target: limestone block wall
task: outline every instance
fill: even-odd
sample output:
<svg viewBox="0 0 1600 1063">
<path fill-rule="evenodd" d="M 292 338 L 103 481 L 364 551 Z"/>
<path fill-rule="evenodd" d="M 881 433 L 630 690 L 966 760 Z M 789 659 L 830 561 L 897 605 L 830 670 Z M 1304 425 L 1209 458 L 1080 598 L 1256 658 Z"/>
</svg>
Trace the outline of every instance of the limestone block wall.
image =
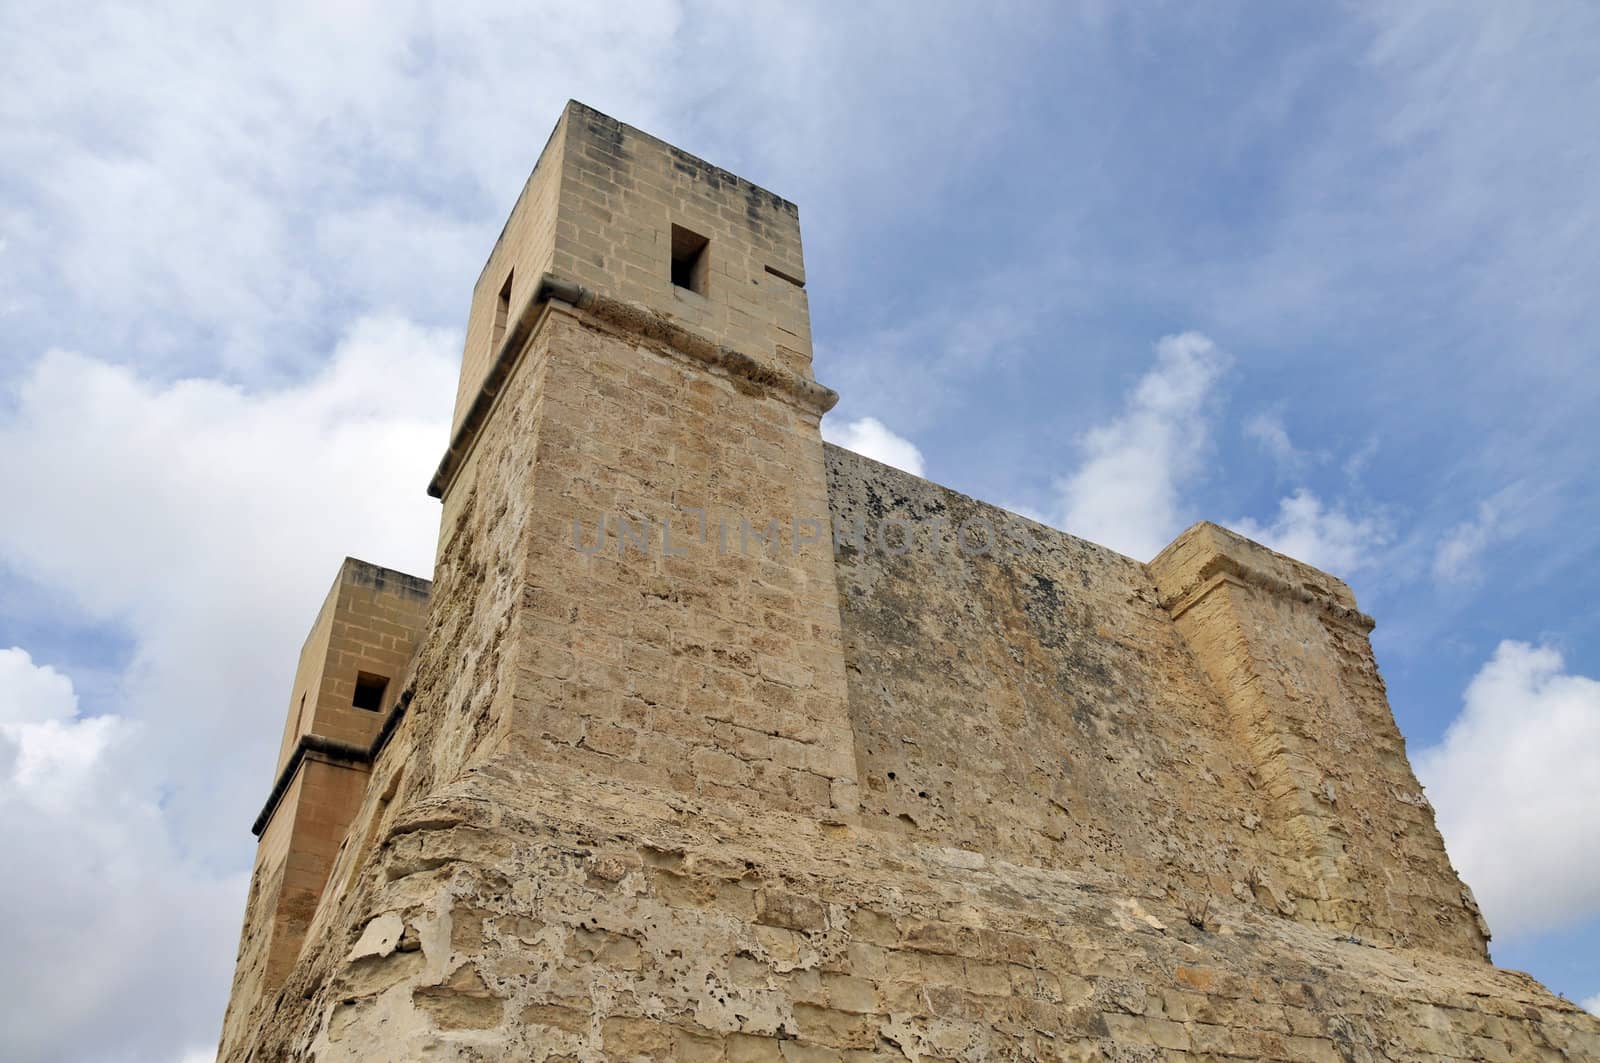
<svg viewBox="0 0 1600 1063">
<path fill-rule="evenodd" d="M 552 302 L 542 317 L 495 410 L 445 494 L 438 586 L 472 583 L 484 599 L 461 621 L 472 645 L 425 656 L 420 677 L 432 684 L 435 662 L 454 678 L 441 686 L 430 772 L 444 777 L 505 744 L 527 756 L 694 792 L 738 793 L 749 800 L 827 813 L 853 811 L 856 798 L 817 411 L 773 387 L 712 369 L 659 340 L 625 334 L 589 313 Z M 797 549 L 791 518 L 809 519 Z M 776 520 L 783 541 L 763 546 Z"/>
<path fill-rule="evenodd" d="M 461 724 L 428 707 L 458 682 L 430 680 L 435 654 L 419 657 L 414 711 L 379 761 L 296 964 L 279 992 L 240 1017 L 224 1040 L 224 1059 L 630 1059 L 831 1061 L 1029 1059 L 1564 1059 L 1600 1054 L 1600 1023 L 1518 973 L 1500 971 L 1450 937 L 1351 935 L 1333 912 L 1287 909 L 1255 886 L 1293 881 L 1299 853 L 1281 850 L 1274 795 L 1239 744 L 1231 712 L 1181 628 L 1184 613 L 1142 565 L 832 447 L 826 453 L 831 509 L 847 526 L 856 510 L 918 524 L 943 513 L 955 529 L 981 515 L 1020 551 L 1006 558 L 838 547 L 836 561 L 851 730 L 861 783 L 860 816 L 796 807 L 736 788 L 687 785 L 624 757 L 535 753 L 516 698 L 506 741 L 491 724 L 473 755 L 447 775 L 436 766 L 434 745 Z M 520 631 L 517 617 L 473 615 L 468 584 L 442 564 L 437 622 Z M 490 542 L 537 542 L 528 520 L 486 522 Z M 1255 549 L 1200 529 L 1189 538 L 1250 556 Z M 1229 877 L 1236 866 L 1263 868 L 1245 890 Z M 930 787 L 946 775 L 968 785 Z"/>
<path fill-rule="evenodd" d="M 283 769 L 303 734 L 310 730 L 311 720 L 322 697 L 323 674 L 328 657 L 341 578 L 336 575 L 334 584 L 321 606 L 303 644 L 297 665 L 278 754 L 273 770 L 274 776 Z"/>
<path fill-rule="evenodd" d="M 817 412 L 776 395 L 774 386 L 709 368 L 655 338 L 624 335 L 584 311 L 552 304 L 541 319 L 496 408 L 448 487 L 429 625 L 405 685 L 411 709 L 373 769 L 375 776 L 329 875 L 310 936 L 336 934 L 367 897 L 362 891 L 385 818 L 456 780 L 514 763 L 579 773 L 601 788 L 611 780 L 633 780 L 672 792 L 835 818 L 855 810 L 854 778 Z M 725 552 L 719 522 L 737 538 L 744 520 L 764 531 L 768 517 L 787 525 L 791 513 L 816 514 L 815 538 L 803 548 Z M 225 1054 L 244 1046 L 272 997 L 236 993 L 223 1040 Z M 616 537 L 618 517 L 654 528 L 644 546 Z M 727 433 L 700 430 L 688 418 L 728 426 Z M 597 547 L 600 525 L 609 526 L 607 547 Z M 640 803 L 639 816 L 665 807 Z"/>
<path fill-rule="evenodd" d="M 842 545 L 837 557 L 853 732 L 861 774 L 863 819 L 868 825 L 1039 867 L 1113 866 L 1156 887 L 1203 897 L 1244 894 L 1250 879 L 1281 880 L 1273 844 L 1262 837 L 1266 808 L 1240 760 L 1222 707 L 1197 667 L 1142 564 L 838 448 L 828 447 L 830 496 L 837 521 L 870 529 L 866 547 Z M 910 528 L 909 549 L 884 548 L 875 528 Z M 965 524 L 974 547 L 986 533 L 997 549 L 965 552 L 957 537 Z M 942 543 L 933 537 L 940 521 L 946 525 Z"/>
<path fill-rule="evenodd" d="M 1054 868 L 1097 862 L 1192 904 L 1226 896 L 1370 940 L 1487 955 L 1476 908 L 1448 861 L 1429 808 L 1411 772 L 1365 637 L 1369 626 L 1342 583 L 1212 525 L 1196 526 L 1150 567 L 837 448 L 828 448 L 830 496 L 836 521 L 869 529 L 866 547 L 841 546 L 838 563 L 851 711 L 866 822 L 1021 863 Z M 1233 595 L 1241 595 L 1242 620 L 1209 620 Z M 1248 585 L 1220 570 L 1258 573 Z M 910 529 L 909 549 L 898 550 L 900 528 Z"/>
<path fill-rule="evenodd" d="M 554 264 L 556 274 L 624 301 L 642 304 L 759 360 L 809 377 L 812 350 L 798 207 L 778 195 L 647 134 L 575 102 L 565 112 L 567 144 Z M 671 267 L 674 225 L 706 241 L 700 291 L 674 284 Z"/>
<path fill-rule="evenodd" d="M 299 758 L 261 833 L 246 906 L 226 1022 L 231 1023 L 280 986 L 297 959 L 307 931 L 320 906 L 327 878 L 367 790 L 367 766 L 348 763 L 313 752 Z"/>
<path fill-rule="evenodd" d="M 850 742 L 817 413 L 697 367 L 687 358 L 609 333 L 581 315 L 557 309 L 535 344 L 553 351 L 542 379 L 543 420 L 528 489 L 532 512 L 522 548 L 526 571 L 520 610 L 510 635 L 520 647 L 514 717 L 504 721 L 503 738 L 525 756 L 586 766 L 600 776 L 634 778 L 685 791 L 723 793 L 770 805 L 828 813 L 855 809 L 854 762 Z M 791 515 L 809 515 L 812 540 L 794 548 Z M 783 542 L 761 543 L 775 521 Z"/>
<path fill-rule="evenodd" d="M 286 866 L 293 829 L 293 815 L 282 815 L 270 820 L 259 836 L 238 947 L 225 1024 L 237 1024 L 240 1016 L 249 1014 L 259 1003 L 269 986 L 280 985 L 287 971 L 281 963 L 274 963 L 272 946 L 275 938 L 281 939 L 280 911 L 300 907 L 299 898 L 285 895 Z M 302 779 L 297 772 L 284 792 L 282 799 L 296 806 L 300 800 Z M 295 953 L 289 956 L 291 966 Z"/>
<path fill-rule="evenodd" d="M 462 388 L 484 381 L 432 486 L 444 503 L 438 582 L 468 579 L 487 597 L 474 618 L 473 681 L 447 688 L 430 770 L 444 777 L 491 748 L 512 744 L 523 754 L 694 792 L 724 792 L 792 808 L 853 813 L 855 794 L 818 422 L 834 395 L 813 382 L 797 210 L 792 203 L 577 103 L 569 104 L 493 255 L 472 310 Z M 473 358 L 502 310 L 483 299 L 501 276 L 545 267 L 547 245 L 559 291 L 534 287 L 518 300 L 490 375 Z M 695 269 L 678 273 L 673 249 L 686 231 L 698 239 Z"/>
</svg>

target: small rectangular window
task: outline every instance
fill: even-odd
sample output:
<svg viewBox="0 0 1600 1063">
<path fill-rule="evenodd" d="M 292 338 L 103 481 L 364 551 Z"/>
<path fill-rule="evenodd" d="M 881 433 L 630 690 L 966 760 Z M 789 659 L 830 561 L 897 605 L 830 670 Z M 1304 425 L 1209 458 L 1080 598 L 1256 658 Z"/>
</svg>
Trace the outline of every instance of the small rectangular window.
<svg viewBox="0 0 1600 1063">
<path fill-rule="evenodd" d="M 386 677 L 364 672 L 358 672 L 354 697 L 352 703 L 355 708 L 371 711 L 378 711 L 381 707 L 388 680 Z"/>
<path fill-rule="evenodd" d="M 510 271 L 497 297 L 494 315 L 490 352 L 491 356 L 497 354 L 503 341 L 508 322 L 514 271 Z"/>
<path fill-rule="evenodd" d="M 706 294 L 709 259 L 707 238 L 675 224 L 671 228 L 671 280 L 674 285 L 702 295 Z"/>
</svg>

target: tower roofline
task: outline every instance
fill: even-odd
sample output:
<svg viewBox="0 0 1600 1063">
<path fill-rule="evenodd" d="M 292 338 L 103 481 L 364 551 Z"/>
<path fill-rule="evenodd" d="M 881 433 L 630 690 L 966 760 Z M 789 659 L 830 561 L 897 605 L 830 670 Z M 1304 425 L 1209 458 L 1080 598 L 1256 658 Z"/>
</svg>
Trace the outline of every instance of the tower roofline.
<svg viewBox="0 0 1600 1063">
<path fill-rule="evenodd" d="M 719 179 L 764 197 L 774 205 L 798 218 L 800 209 L 795 202 L 759 184 L 723 168 L 632 125 L 621 121 L 598 109 L 575 99 L 569 98 L 547 137 L 539 155 L 524 182 L 474 284 L 475 292 L 489 274 L 489 268 L 505 238 L 512 219 L 526 196 L 535 176 L 556 140 L 563 124 L 574 116 L 606 124 L 659 147 L 668 152 L 682 165 L 713 174 Z"/>
</svg>

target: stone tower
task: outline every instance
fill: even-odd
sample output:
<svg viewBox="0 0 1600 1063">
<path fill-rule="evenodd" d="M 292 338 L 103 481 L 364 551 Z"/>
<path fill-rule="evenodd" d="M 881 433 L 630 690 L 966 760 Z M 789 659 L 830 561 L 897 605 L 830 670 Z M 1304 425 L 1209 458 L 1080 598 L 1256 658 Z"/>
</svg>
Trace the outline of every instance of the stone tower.
<svg viewBox="0 0 1600 1063">
<path fill-rule="evenodd" d="M 1522 975 L 1492 967 L 1475 905 L 1451 868 L 1388 708 L 1367 637 L 1371 625 L 1340 581 L 1210 524 L 1193 527 L 1148 566 L 822 443 L 818 424 L 836 396 L 814 381 L 797 208 L 791 202 L 574 102 L 562 115 L 474 289 L 451 439 L 428 488 L 443 504 L 433 583 L 348 561 L 304 651 L 276 777 L 256 827 L 261 840 L 221 1048 L 222 1059 L 730 1060 L 1557 1058 L 1600 1054 L 1600 1024 Z"/>
</svg>

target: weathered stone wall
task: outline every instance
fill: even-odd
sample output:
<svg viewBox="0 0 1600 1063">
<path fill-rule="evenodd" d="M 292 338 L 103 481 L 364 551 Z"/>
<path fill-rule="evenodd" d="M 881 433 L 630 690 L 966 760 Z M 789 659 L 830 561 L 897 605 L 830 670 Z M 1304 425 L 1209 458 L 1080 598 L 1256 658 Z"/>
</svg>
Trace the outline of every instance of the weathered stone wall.
<svg viewBox="0 0 1600 1063">
<path fill-rule="evenodd" d="M 1121 877 L 1095 866 L 1049 869 L 1018 865 L 900 835 L 745 809 L 730 818 L 718 802 L 627 782 L 598 786 L 581 771 L 529 767 L 507 757 L 399 815 L 365 876 L 361 917 L 308 950 L 255 1045 L 255 1060 L 451 1059 L 776 1061 L 1154 1059 L 1404 1060 L 1597 1058 L 1600 1023 L 1525 978 L 1467 958 L 1358 944 L 1225 898 L 1212 905 L 1201 928 L 1167 898 L 1130 892 Z"/>
<path fill-rule="evenodd" d="M 463 772 L 407 787 L 442 736 L 420 668 L 416 712 L 379 763 L 296 970 L 224 1054 L 233 1059 L 687 1060 L 1266 1059 L 1294 1060 L 1591 1058 L 1600 1052 L 1600 1024 L 1524 977 L 1452 948 L 1401 947 L 1298 921 L 1227 878 L 1229 860 L 1270 860 L 1273 832 L 1241 828 L 1227 843 L 1206 837 L 1206 822 L 1271 816 L 1270 799 L 1251 788 L 1249 764 L 1227 762 L 1228 714 L 1187 649 L 1142 565 L 830 448 L 831 500 L 843 519 L 858 505 L 885 516 L 943 505 L 956 525 L 980 512 L 1032 550 L 1005 562 L 840 550 L 838 583 L 863 800 L 860 818 L 792 811 L 737 789 L 685 786 L 622 757 L 530 756 L 526 742 L 482 743 Z M 1086 711 L 1080 727 L 1043 714 L 1087 677 L 1143 693 L 1149 713 Z M 932 799 L 891 791 L 887 772 L 932 773 L 941 762 L 973 779 L 968 797 L 946 788 L 938 811 L 914 827 L 898 817 Z M 980 629 L 1004 615 L 1018 656 L 985 688 Z M 1044 767 L 1104 758 L 1107 750 L 1134 763 L 1075 780 L 1065 793 L 1042 785 Z M 1012 721 L 1008 745 L 987 713 L 1007 686 L 1022 692 L 1043 734 Z M 439 595 L 436 619 L 472 627 L 470 593 Z M 1064 797 L 1072 812 L 1054 839 L 1030 817 Z M 501 543 L 531 540 L 516 522 L 488 522 L 481 531 Z M 1165 723 L 1160 702 L 1180 691 L 1193 705 Z M 1162 805 L 1148 788 L 1164 782 L 1182 789 Z M 887 758 L 878 743 L 925 746 Z M 1206 845 L 1196 874 L 1183 844 Z M 954 684 L 961 704 L 926 699 Z M 1027 612 L 1032 587 L 1050 603 Z M 1208 785 L 1230 796 L 1202 799 Z"/>
<path fill-rule="evenodd" d="M 1202 525 L 1149 567 L 822 444 L 817 423 L 830 395 L 812 381 L 793 205 L 578 105 L 570 106 L 475 295 L 461 395 L 474 410 L 434 479 L 444 504 L 432 599 L 395 717 L 282 985 L 263 978 L 257 882 L 220 1054 L 229 1061 L 431 1059 L 825 1061 L 999 1059 L 1550 1059 L 1600 1056 L 1600 1023 L 1521 975 L 1495 970 L 1404 759 L 1353 601 L 1338 581 Z M 540 270 L 548 260 L 559 279 L 503 352 L 485 352 L 502 268 Z M 701 306 L 670 283 L 664 234 L 678 220 L 711 238 L 712 281 Z M 878 539 L 877 528 L 895 517 L 920 526 L 945 517 L 945 546 Z M 954 538 L 972 516 L 996 533 L 986 557 Z M 269 823 L 262 859 L 286 849 Z M 844 526 L 837 551 L 824 535 L 831 517 Z"/>
<path fill-rule="evenodd" d="M 543 340 L 560 351 L 543 380 L 544 423 L 528 489 L 533 503 L 516 640 L 523 648 L 513 717 L 505 722 L 504 739 L 527 758 L 558 761 L 690 792 L 724 793 L 762 804 L 829 814 L 855 810 L 854 773 L 823 482 L 817 415 L 697 368 L 683 357 L 611 334 L 571 311 L 555 310 L 547 321 Z M 814 540 L 796 551 L 788 540 L 791 513 L 814 515 Z M 753 536 L 778 521 L 785 541 L 766 549 Z"/>
<path fill-rule="evenodd" d="M 336 575 L 333 587 L 323 602 L 302 646 L 291 691 L 284 729 L 273 773 L 274 778 L 288 761 L 301 735 L 306 733 L 320 696 L 323 674 L 329 654 L 329 641 L 331 637 L 341 578 Z"/>
<path fill-rule="evenodd" d="M 1261 838 L 1265 809 L 1229 734 L 1225 713 L 1165 610 L 1144 566 L 1104 548 L 1057 532 L 841 449 L 828 448 L 831 502 L 842 526 L 868 529 L 865 548 L 845 544 L 837 557 L 853 723 L 866 824 L 1027 864 L 1058 868 L 1093 865 L 1120 869 L 1133 878 L 1200 898 L 1243 893 L 1251 876 L 1268 883 L 1282 879 L 1272 845 Z M 908 550 L 896 550 L 901 528 L 911 529 Z"/>
<path fill-rule="evenodd" d="M 762 361 L 810 378 L 812 349 L 798 209 L 794 204 L 742 178 L 574 101 L 564 113 L 567 145 L 554 264 L 559 276 L 670 316 L 686 326 Z M 673 284 L 670 268 L 673 224 L 708 240 L 704 290 L 698 292 Z"/>
<path fill-rule="evenodd" d="M 459 425 L 475 397 L 497 352 L 496 327 L 500 294 L 509 280 L 509 312 L 514 315 L 527 301 L 542 276 L 553 268 L 556 242 L 557 208 L 563 177 L 568 115 L 563 112 L 522 190 L 474 286 L 470 303 L 461 371 L 452 419 L 452 430 Z"/>
<path fill-rule="evenodd" d="M 287 858 L 293 827 L 293 815 L 273 816 L 259 836 L 224 1023 L 223 1043 L 224 1049 L 243 1032 L 241 1026 L 261 1003 L 264 996 L 281 985 L 288 969 L 272 964 L 271 945 L 279 933 Z M 292 805 L 299 804 L 302 779 L 297 775 L 289 784 L 281 800 Z M 313 902 L 313 913 L 320 900 L 320 892 Z M 291 967 L 297 954 L 289 954 L 288 959 Z"/>
<path fill-rule="evenodd" d="M 1195 904 L 1226 895 L 1369 940 L 1486 955 L 1475 907 L 1451 868 L 1428 806 L 1410 771 L 1353 597 L 1339 581 L 1209 524 L 1185 534 L 1150 570 L 1123 556 L 837 448 L 829 448 L 830 498 L 840 525 L 866 530 L 865 544 L 841 547 L 838 563 L 852 719 L 867 822 L 1018 862 L 1060 868 L 1093 861 Z M 1206 619 L 1214 608 L 1232 609 L 1230 594 L 1247 610 L 1239 622 Z"/>
<path fill-rule="evenodd" d="M 817 413 L 784 401 L 768 390 L 705 370 L 666 346 L 620 335 L 581 312 L 556 304 L 545 312 L 496 412 L 445 497 L 446 531 L 437 582 L 484 581 L 494 597 L 463 618 L 483 640 L 466 657 L 498 663 L 480 679 L 476 697 L 449 686 L 433 770 L 456 771 L 487 737 L 514 745 L 527 757 L 568 762 L 687 790 L 729 791 L 784 807 L 853 811 L 856 799 Z M 812 541 L 792 550 L 792 514 L 810 515 Z M 757 540 L 777 520 L 784 542 L 766 550 Z"/>
</svg>

